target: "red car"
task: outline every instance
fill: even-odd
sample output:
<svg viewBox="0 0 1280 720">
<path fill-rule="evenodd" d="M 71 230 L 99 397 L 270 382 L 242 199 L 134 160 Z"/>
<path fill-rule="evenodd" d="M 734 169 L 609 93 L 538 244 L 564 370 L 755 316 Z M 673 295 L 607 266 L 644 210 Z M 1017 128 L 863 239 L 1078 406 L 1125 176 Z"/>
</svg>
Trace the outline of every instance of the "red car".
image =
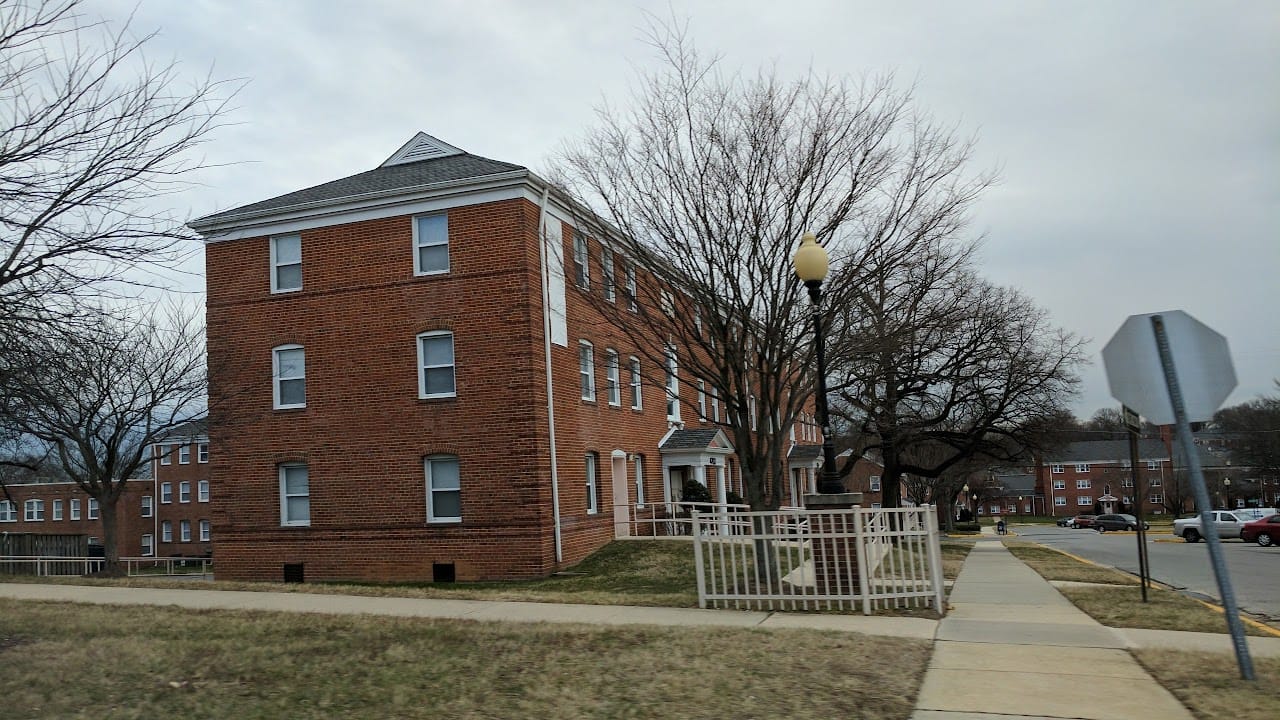
<svg viewBox="0 0 1280 720">
<path fill-rule="evenodd" d="M 1094 520 L 1096 516 L 1092 514 L 1082 514 L 1074 517 L 1069 520 L 1066 526 L 1069 528 L 1094 528 Z"/>
<path fill-rule="evenodd" d="M 1267 547 L 1280 543 L 1280 513 L 1247 523 L 1241 527 L 1241 539 L 1246 542 L 1257 542 L 1258 546 Z"/>
</svg>

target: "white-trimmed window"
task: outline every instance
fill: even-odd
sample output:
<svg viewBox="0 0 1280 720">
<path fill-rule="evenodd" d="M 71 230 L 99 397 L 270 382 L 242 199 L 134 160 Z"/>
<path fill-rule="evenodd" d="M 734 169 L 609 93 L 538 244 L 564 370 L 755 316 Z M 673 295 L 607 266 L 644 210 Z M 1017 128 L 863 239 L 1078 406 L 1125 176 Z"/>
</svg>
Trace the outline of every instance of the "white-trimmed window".
<svg viewBox="0 0 1280 720">
<path fill-rule="evenodd" d="M 1055 496 L 1054 501 L 1055 506 L 1067 506 L 1067 498 L 1063 496 Z"/>
<path fill-rule="evenodd" d="M 149 495 L 145 495 L 141 497 L 141 517 L 152 517 L 154 513 L 153 496 Z"/>
<path fill-rule="evenodd" d="M 44 501 L 37 499 L 27 499 L 24 504 L 24 521 L 29 522 L 38 522 L 44 520 Z"/>
<path fill-rule="evenodd" d="M 582 340 L 579 347 L 580 355 L 580 384 L 581 398 L 586 401 L 595 401 L 596 395 L 594 372 L 594 348 L 590 342 Z"/>
<path fill-rule="evenodd" d="M 1088 479 L 1078 479 L 1076 482 L 1076 489 L 1091 489 L 1091 481 Z"/>
<path fill-rule="evenodd" d="M 179 522 L 180 536 L 180 542 L 191 542 L 192 537 L 190 520 L 184 519 Z"/>
<path fill-rule="evenodd" d="M 667 346 L 665 351 L 666 361 L 666 379 L 665 383 L 666 391 L 666 413 L 668 421 L 680 421 L 680 415 L 678 365 L 675 347 Z"/>
<path fill-rule="evenodd" d="M 15 504 L 8 500 L 0 500 L 0 522 L 18 522 L 18 515 Z"/>
<path fill-rule="evenodd" d="M 141 555 L 145 557 L 154 555 L 154 536 L 151 534 L 143 534 L 141 537 Z"/>
<path fill-rule="evenodd" d="M 206 503 L 210 501 L 210 484 L 208 480 L 200 480 L 197 484 L 197 496 L 198 502 Z"/>
<path fill-rule="evenodd" d="M 1122 487 L 1129 488 L 1134 486 L 1133 480 L 1130 478 L 1122 478 Z"/>
<path fill-rule="evenodd" d="M 674 317 L 675 313 L 675 308 L 674 299 L 672 293 L 665 289 L 660 291 L 660 304 L 662 312 L 669 317 Z"/>
<path fill-rule="evenodd" d="M 637 507 L 644 507 L 645 503 L 645 496 L 643 472 L 644 456 L 637 453 L 634 457 L 635 486 L 636 492 L 636 503 Z"/>
<path fill-rule="evenodd" d="M 160 500 L 161 504 L 168 504 L 172 503 L 172 482 L 162 482 L 160 485 Z"/>
<path fill-rule="evenodd" d="M 52 521 L 60 521 L 64 519 L 63 508 L 63 500 L 59 499 L 52 500 Z"/>
<path fill-rule="evenodd" d="M 211 538 L 211 522 L 207 519 L 201 519 L 199 522 L 199 538 L 201 542 L 209 542 Z"/>
<path fill-rule="evenodd" d="M 748 410 L 750 421 L 750 427 L 752 431 L 757 431 L 758 427 L 758 417 L 756 396 L 750 395 L 748 398 Z"/>
<path fill-rule="evenodd" d="M 631 394 L 631 406 L 633 410 L 643 410 L 642 397 L 642 379 L 640 361 L 637 357 L 631 356 L 629 359 Z"/>
<path fill-rule="evenodd" d="M 597 477 L 598 455 L 594 452 L 588 452 L 585 456 L 585 474 L 586 508 L 587 514 L 597 514 L 599 510 L 599 486 Z"/>
<path fill-rule="evenodd" d="M 614 257 L 612 249 L 602 246 L 601 254 L 602 276 L 602 291 L 605 301 L 616 302 L 616 284 L 614 264 Z"/>
<path fill-rule="evenodd" d="M 77 498 L 69 499 L 69 519 L 73 521 L 77 521 L 81 519 L 81 500 Z"/>
<path fill-rule="evenodd" d="M 1075 466 L 1075 471 L 1078 473 L 1086 473 L 1090 471 L 1090 464 L 1086 463 L 1076 463 Z"/>
<path fill-rule="evenodd" d="M 446 214 L 415 216 L 413 226 L 414 264 L 414 275 L 431 275 L 448 273 L 450 269 L 448 220 Z"/>
<path fill-rule="evenodd" d="M 419 368 L 419 397 L 424 399 L 456 397 L 455 355 L 454 350 L 453 333 L 449 331 L 431 331 L 417 335 L 417 341 Z"/>
<path fill-rule="evenodd" d="M 1053 480 L 1053 489 L 1058 490 L 1066 490 L 1066 485 L 1065 480 Z"/>
<path fill-rule="evenodd" d="M 1163 498 L 1161 494 L 1152 494 L 1149 499 L 1150 503 L 1156 505 L 1163 505 Z"/>
<path fill-rule="evenodd" d="M 1157 460 L 1148 460 L 1147 463 L 1147 470 L 1160 470 L 1161 461 Z"/>
<path fill-rule="evenodd" d="M 1159 487 L 1162 483 L 1161 478 L 1157 476 L 1149 478 L 1147 482 L 1148 487 Z"/>
<path fill-rule="evenodd" d="M 87 519 L 92 520 L 98 519 L 99 515 L 99 501 L 94 498 L 88 498 Z"/>
<path fill-rule="evenodd" d="M 189 444 L 183 444 L 178 447 L 178 460 L 179 464 L 185 465 L 191 463 L 191 448 Z"/>
<path fill-rule="evenodd" d="M 589 249 L 587 237 L 579 231 L 575 231 L 573 237 L 574 248 L 573 253 L 574 279 L 578 287 L 587 291 L 590 287 L 589 254 Z"/>
<path fill-rule="evenodd" d="M 179 484 L 179 503 L 191 503 L 191 483 L 188 481 L 181 481 Z"/>
<path fill-rule="evenodd" d="M 1093 506 L 1093 498 L 1090 496 L 1084 495 L 1086 496 L 1077 496 L 1077 506 Z"/>
<path fill-rule="evenodd" d="M 442 523 L 461 522 L 460 483 L 460 469 L 457 457 L 446 455 L 435 455 L 425 458 L 425 468 L 427 495 L 427 518 L 429 523 Z"/>
<path fill-rule="evenodd" d="M 277 409 L 301 408 L 306 407 L 305 351 L 302 345 L 291 344 L 273 348 L 273 406 Z"/>
<path fill-rule="evenodd" d="M 714 385 L 710 390 L 712 420 L 718 424 L 720 421 L 720 404 L 718 396 L 718 391 Z"/>
<path fill-rule="evenodd" d="M 207 443 L 199 443 L 197 446 L 197 462 L 201 464 L 205 464 L 209 462 L 209 444 Z"/>
<path fill-rule="evenodd" d="M 870 486 L 870 492 L 881 492 L 881 480 L 880 476 L 876 475 L 872 475 L 869 479 Z"/>
<path fill-rule="evenodd" d="M 173 541 L 172 521 L 168 520 L 163 520 L 160 525 L 161 533 L 161 542 L 170 543 Z"/>
<path fill-rule="evenodd" d="M 166 466 L 172 464 L 172 447 L 168 445 L 159 445 L 160 464 Z"/>
<path fill-rule="evenodd" d="M 1055 474 L 1065 473 L 1065 466 L 1060 464 L 1051 465 L 1051 472 Z"/>
<path fill-rule="evenodd" d="M 619 356 L 616 350 L 610 348 L 606 350 L 606 365 L 607 399 L 609 405 L 614 406 L 620 406 L 621 398 Z"/>
<path fill-rule="evenodd" d="M 308 466 L 296 462 L 279 465 L 279 484 L 281 508 L 281 526 L 310 526 L 309 479 Z"/>
<path fill-rule="evenodd" d="M 703 380 L 697 380 L 697 393 L 698 415 L 699 420 L 705 422 L 707 419 L 707 399 L 706 395 L 705 384 Z"/>
<path fill-rule="evenodd" d="M 625 289 L 628 307 L 628 310 L 632 312 L 638 312 L 639 308 L 637 290 L 637 271 L 634 263 L 628 262 L 625 268 Z"/>
<path fill-rule="evenodd" d="M 1123 495 L 1122 498 L 1122 503 L 1125 505 L 1130 505 L 1132 502 L 1132 498 L 1128 495 Z"/>
<path fill-rule="evenodd" d="M 271 293 L 279 293 L 297 291 L 302 288 L 302 264 L 300 235 L 295 234 L 273 237 L 270 240 L 271 284 Z"/>
</svg>

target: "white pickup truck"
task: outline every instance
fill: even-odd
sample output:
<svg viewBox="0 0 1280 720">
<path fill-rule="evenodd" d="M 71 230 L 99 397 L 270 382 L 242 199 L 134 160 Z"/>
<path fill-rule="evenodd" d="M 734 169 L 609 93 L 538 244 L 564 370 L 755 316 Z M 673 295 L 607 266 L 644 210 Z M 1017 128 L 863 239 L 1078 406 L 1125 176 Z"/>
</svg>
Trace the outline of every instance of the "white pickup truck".
<svg viewBox="0 0 1280 720">
<path fill-rule="evenodd" d="M 1211 515 L 1220 538 L 1239 538 L 1241 534 L 1241 528 L 1247 523 L 1257 519 L 1248 511 L 1236 511 L 1214 510 Z M 1175 536 L 1183 538 L 1187 543 L 1194 543 L 1203 539 L 1204 535 L 1201 525 L 1201 517 L 1198 513 L 1195 517 L 1174 520 L 1173 532 Z"/>
</svg>

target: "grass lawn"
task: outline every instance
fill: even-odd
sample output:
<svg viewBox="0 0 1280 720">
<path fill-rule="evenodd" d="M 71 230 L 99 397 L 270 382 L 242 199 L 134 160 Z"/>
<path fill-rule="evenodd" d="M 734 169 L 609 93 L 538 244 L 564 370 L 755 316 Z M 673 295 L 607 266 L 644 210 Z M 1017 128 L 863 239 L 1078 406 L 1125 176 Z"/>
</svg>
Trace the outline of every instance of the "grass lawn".
<svg viewBox="0 0 1280 720">
<path fill-rule="evenodd" d="M 1149 588 L 1147 604 L 1142 602 L 1140 587 L 1063 587 L 1058 590 L 1075 605 L 1101 623 L 1110 627 L 1155 629 L 1215 633 L 1227 633 L 1227 627 L 1223 614 L 1178 593 L 1160 588 Z M 1263 637 L 1276 637 L 1248 623 L 1244 623 L 1245 634 Z"/>
<path fill-rule="evenodd" d="M 929 642 L 799 630 L 757 630 L 516 624 L 228 611 L 196 611 L 151 607 L 115 607 L 0 600 L 0 690 L 6 718 L 560 718 L 825 718 L 908 719 L 931 651 Z"/>
<path fill-rule="evenodd" d="M 1047 580 L 1083 582 L 1117 585 L 1138 585 L 1138 579 L 1120 571 L 1080 561 L 1064 553 L 1037 544 L 1014 540 L 1005 540 L 1004 544 L 1013 555 L 1024 562 Z"/>
<path fill-rule="evenodd" d="M 955 580 L 958 575 L 967 556 L 974 546 L 972 542 L 942 540 L 941 545 L 941 550 L 944 578 L 948 580 Z"/>
<path fill-rule="evenodd" d="M 1241 680 L 1234 655 L 1226 654 L 1194 653 L 1165 650 L 1134 650 L 1133 654 L 1143 666 L 1201 720 L 1218 720 L 1222 718 L 1241 717 L 1276 707 L 1280 702 L 1280 659 L 1253 657 L 1256 679 L 1255 683 Z"/>
</svg>

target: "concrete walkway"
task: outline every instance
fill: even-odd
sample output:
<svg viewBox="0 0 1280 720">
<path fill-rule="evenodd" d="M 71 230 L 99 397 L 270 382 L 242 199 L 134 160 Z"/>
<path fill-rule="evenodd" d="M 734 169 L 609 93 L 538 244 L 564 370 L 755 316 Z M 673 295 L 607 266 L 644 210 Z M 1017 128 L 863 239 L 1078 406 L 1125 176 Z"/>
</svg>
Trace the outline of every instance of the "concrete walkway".
<svg viewBox="0 0 1280 720">
<path fill-rule="evenodd" d="M 911 720 L 961 720 L 1035 718 L 1087 718 L 1099 720 L 1192 720 L 1193 715 L 1129 656 L 1127 638 L 1080 612 L 1044 579 L 1012 555 L 998 542 L 976 542 L 950 595 L 951 612 L 940 622 L 933 655 Z"/>
</svg>

